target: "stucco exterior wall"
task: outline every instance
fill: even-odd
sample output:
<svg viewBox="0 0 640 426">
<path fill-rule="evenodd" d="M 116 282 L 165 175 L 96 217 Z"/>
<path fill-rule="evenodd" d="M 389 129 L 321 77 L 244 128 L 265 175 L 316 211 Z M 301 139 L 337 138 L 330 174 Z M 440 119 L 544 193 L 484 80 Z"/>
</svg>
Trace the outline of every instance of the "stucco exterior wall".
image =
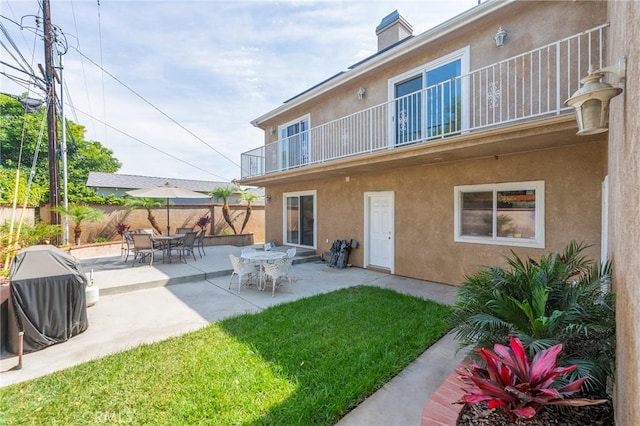
<svg viewBox="0 0 640 426">
<path fill-rule="evenodd" d="M 615 407 L 616 425 L 640 425 L 640 212 L 640 121 L 638 117 L 638 107 L 640 100 L 640 1 L 607 1 L 612 31 L 610 33 L 608 63 L 613 66 L 624 55 L 627 60 L 626 81 L 622 86 L 609 76 L 607 80 L 624 89 L 623 94 L 611 100 L 609 140 L 609 174 L 610 186 L 609 195 L 609 253 L 614 263 L 613 276 L 613 288 L 616 294 L 617 341 L 616 364 Z"/>
<path fill-rule="evenodd" d="M 105 220 L 101 222 L 87 222 L 82 224 L 81 244 L 92 243 L 99 237 L 110 240 L 119 241 L 120 237 L 117 233 L 116 227 L 120 223 L 125 223 L 129 225 L 131 230 L 146 228 L 152 228 L 147 218 L 147 211 L 143 209 L 131 210 L 118 206 L 91 205 L 93 207 L 102 211 L 105 216 Z M 178 227 L 194 227 L 200 217 L 208 215 L 213 221 L 208 225 L 207 235 L 224 235 L 233 233 L 224 220 L 222 213 L 222 204 L 210 204 L 208 205 L 171 205 L 169 214 L 170 220 L 171 232 L 175 232 Z M 264 242 L 264 218 L 265 214 L 264 207 L 260 205 L 252 207 L 252 213 L 244 233 L 254 233 L 254 242 Z M 236 230 L 240 232 L 245 215 L 246 205 L 230 205 L 231 215 Z M 152 213 L 162 232 L 166 234 L 167 218 L 167 212 L 165 207 L 152 209 Z M 70 243 L 74 244 L 74 224 L 71 219 L 69 225 Z M 40 212 L 40 217 L 48 217 L 48 206 L 43 206 Z"/>
<path fill-rule="evenodd" d="M 480 19 L 472 25 L 457 29 L 453 37 L 443 37 L 407 53 L 390 63 L 380 66 L 337 88 L 329 91 L 275 118 L 262 123 L 263 129 L 269 129 L 310 114 L 310 126 L 315 127 L 330 121 L 385 102 L 389 100 L 388 80 L 468 46 L 470 50 L 469 64 L 472 71 L 556 41 L 602 24 L 606 23 L 606 2 L 582 1 L 565 2 L 561 1 L 540 2 L 536 1 L 518 1 Z M 500 26 L 506 29 L 507 34 L 504 46 L 497 48 L 493 37 Z M 265 143 L 270 143 L 278 140 L 280 134 L 267 131 L 265 135 Z M 358 100 L 356 95 L 360 87 L 367 89 L 363 100 Z M 359 71 L 357 67 L 346 73 Z"/>
<path fill-rule="evenodd" d="M 574 240 L 592 245 L 588 253 L 593 259 L 599 259 L 601 208 L 601 185 L 605 175 L 606 159 L 606 145 L 604 141 L 567 148 L 439 165 L 412 167 L 351 176 L 314 182 L 269 187 L 268 194 L 266 233 L 267 240 L 282 243 L 283 193 L 290 192 L 317 190 L 317 215 L 318 253 L 328 250 L 335 239 L 355 239 L 364 243 L 364 192 L 393 191 L 395 195 L 395 258 L 395 274 L 437 282 L 457 285 L 462 282 L 465 274 L 473 273 L 479 265 L 500 265 L 512 247 L 454 242 L 454 186 L 461 185 L 545 180 L 546 249 L 517 248 L 513 250 L 524 256 L 538 257 L 543 253 L 562 250 L 569 241 Z M 356 266 L 362 266 L 365 247 L 362 245 L 350 254 L 349 262 Z"/>
</svg>

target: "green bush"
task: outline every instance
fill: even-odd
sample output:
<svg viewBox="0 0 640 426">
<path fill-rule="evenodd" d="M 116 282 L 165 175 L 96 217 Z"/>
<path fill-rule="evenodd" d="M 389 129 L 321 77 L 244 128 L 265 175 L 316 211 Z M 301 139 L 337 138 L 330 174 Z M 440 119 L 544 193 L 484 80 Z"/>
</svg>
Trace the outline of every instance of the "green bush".
<svg viewBox="0 0 640 426">
<path fill-rule="evenodd" d="M 486 267 L 475 274 L 467 277 L 460 289 L 450 319 L 452 327 L 461 347 L 484 348 L 493 348 L 494 344 L 508 345 L 510 337 L 514 336 L 521 340 L 531 356 L 540 351 L 562 342 L 564 349 L 558 363 L 564 366 L 575 364 L 579 366 L 567 380 L 574 380 L 585 375 L 591 376 L 584 385 L 588 391 L 602 394 L 606 389 L 607 378 L 612 374 L 615 354 L 615 317 L 614 296 L 606 291 L 611 277 L 611 264 L 595 263 L 581 255 L 587 246 L 572 241 L 561 254 L 549 254 L 536 261 L 532 259 L 522 260 L 514 252 L 507 260 L 510 268 Z"/>
</svg>

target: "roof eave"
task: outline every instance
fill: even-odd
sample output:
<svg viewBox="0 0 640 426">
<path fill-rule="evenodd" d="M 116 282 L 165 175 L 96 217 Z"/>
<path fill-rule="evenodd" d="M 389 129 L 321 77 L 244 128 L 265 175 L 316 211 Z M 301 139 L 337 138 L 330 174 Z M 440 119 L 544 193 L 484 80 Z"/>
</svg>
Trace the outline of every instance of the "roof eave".
<svg viewBox="0 0 640 426">
<path fill-rule="evenodd" d="M 349 68 L 344 72 L 337 75 L 334 79 L 330 79 L 304 94 L 293 98 L 289 101 L 250 122 L 253 126 L 264 129 L 262 123 L 328 91 L 333 89 L 381 65 L 435 40 L 469 24 L 509 4 L 516 2 L 518 0 L 490 0 L 481 3 L 474 7 L 412 38 L 405 43 L 400 44 L 397 49 L 391 49 L 387 52 L 373 58 L 368 62 L 354 68 Z"/>
</svg>

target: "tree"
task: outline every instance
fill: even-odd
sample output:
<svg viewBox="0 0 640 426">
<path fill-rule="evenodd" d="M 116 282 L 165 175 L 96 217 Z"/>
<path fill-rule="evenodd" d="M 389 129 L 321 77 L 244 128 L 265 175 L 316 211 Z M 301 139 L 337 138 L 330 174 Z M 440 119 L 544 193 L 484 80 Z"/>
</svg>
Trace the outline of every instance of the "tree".
<svg viewBox="0 0 640 426">
<path fill-rule="evenodd" d="M 26 112 L 19 101 L 8 96 L 0 94 L 0 151 L 2 155 L 0 159 L 0 170 L 15 170 L 20 167 L 22 176 L 28 176 L 36 150 L 38 154 L 33 179 L 32 190 L 41 195 L 36 204 L 46 202 L 49 194 L 48 157 L 46 126 L 44 127 L 39 148 L 38 143 L 40 132 L 43 125 L 46 112 L 44 108 L 31 112 Z M 66 119 L 67 135 L 68 193 L 69 200 L 76 203 L 96 202 L 101 200 L 94 190 L 87 189 L 85 184 L 90 171 L 113 173 L 121 167 L 121 163 L 113 156 L 113 152 L 99 142 L 85 140 L 85 127 Z M 59 141 L 63 127 L 59 125 Z"/>
<path fill-rule="evenodd" d="M 104 220 L 104 215 L 101 211 L 86 205 L 69 205 L 69 207 L 60 206 L 52 209 L 54 212 L 62 214 L 70 218 L 74 221 L 75 226 L 74 230 L 75 242 L 76 246 L 80 244 L 82 230 L 81 226 L 83 222 L 99 222 Z"/>
<path fill-rule="evenodd" d="M 216 200 L 223 200 L 223 209 L 222 207 L 223 216 L 228 225 L 233 231 L 233 233 L 237 235 L 236 229 L 230 216 L 230 213 L 228 201 L 230 197 L 238 193 L 238 189 L 234 186 L 229 185 L 224 187 L 217 187 L 208 193 L 212 197 Z"/>
<path fill-rule="evenodd" d="M 251 208 L 252 203 L 259 199 L 259 196 L 251 192 L 247 189 L 246 189 L 239 194 L 239 200 L 247 202 L 247 208 L 246 206 L 245 216 L 240 232 L 242 234 L 249 220 L 252 213 L 252 206 Z"/>
<path fill-rule="evenodd" d="M 134 198 L 130 197 L 125 199 L 125 206 L 130 209 L 145 209 L 147 212 L 147 218 L 153 228 L 160 234 L 163 234 L 151 210 L 154 208 L 162 207 L 164 204 L 162 200 L 151 198 Z"/>
</svg>

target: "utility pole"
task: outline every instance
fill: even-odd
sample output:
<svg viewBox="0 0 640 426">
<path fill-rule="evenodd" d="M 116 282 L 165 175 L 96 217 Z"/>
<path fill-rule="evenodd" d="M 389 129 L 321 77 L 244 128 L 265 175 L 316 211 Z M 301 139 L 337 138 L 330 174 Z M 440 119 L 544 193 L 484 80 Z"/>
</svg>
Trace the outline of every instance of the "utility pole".
<svg viewBox="0 0 640 426">
<path fill-rule="evenodd" d="M 49 184 L 49 202 L 51 209 L 58 207 L 60 203 L 58 155 L 56 103 L 55 78 L 53 47 L 55 35 L 52 30 L 50 8 L 50 0 L 43 0 L 42 6 L 43 12 L 44 38 L 45 68 L 45 77 L 49 102 L 48 103 L 47 120 L 48 142 Z M 60 225 L 60 214 L 50 211 L 50 221 L 52 225 Z"/>
</svg>

